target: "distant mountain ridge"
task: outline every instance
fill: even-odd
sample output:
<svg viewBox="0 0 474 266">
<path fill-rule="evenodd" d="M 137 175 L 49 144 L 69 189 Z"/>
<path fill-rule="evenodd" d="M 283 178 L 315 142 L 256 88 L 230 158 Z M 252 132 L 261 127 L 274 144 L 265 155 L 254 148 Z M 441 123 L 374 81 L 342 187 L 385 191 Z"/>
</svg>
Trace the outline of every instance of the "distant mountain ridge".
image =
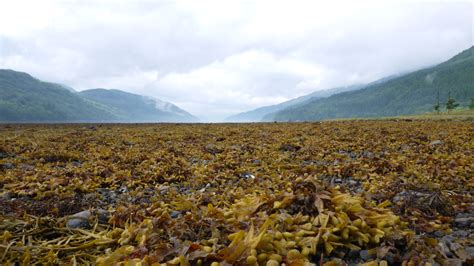
<svg viewBox="0 0 474 266">
<path fill-rule="evenodd" d="M 226 122 L 259 122 L 266 117 L 272 114 L 290 107 L 301 105 L 310 100 L 313 99 L 328 97 L 334 94 L 346 91 L 354 90 L 358 89 L 364 85 L 351 85 L 353 86 L 341 87 L 318 91 L 278 104 L 274 105 L 261 107 L 256 109 L 234 115 L 231 116 L 225 119 Z"/>
<path fill-rule="evenodd" d="M 449 94 L 462 106 L 467 106 L 474 94 L 474 46 L 440 64 L 399 76 L 380 83 L 372 84 L 358 90 L 339 93 L 326 98 L 312 99 L 304 104 L 296 106 L 291 106 L 264 118 L 263 121 L 310 121 L 340 118 L 373 117 L 406 115 L 432 111 L 439 91 L 441 103 L 446 102 Z"/>
<path fill-rule="evenodd" d="M 4 69 L 0 69 L 0 122 L 194 122 L 198 119 L 173 104 L 143 96 L 116 90 L 92 90 L 77 92 L 68 86 L 42 81 L 33 77 L 27 73 Z"/>
<path fill-rule="evenodd" d="M 114 89 L 103 89 L 101 88 L 82 91 L 78 93 L 81 96 L 92 101 L 102 104 L 111 108 L 116 115 L 120 117 L 120 120 L 132 122 L 152 122 L 156 121 L 167 122 L 174 122 L 178 121 L 183 122 L 196 122 L 198 119 L 180 108 L 173 104 L 149 97 L 138 95 Z"/>
</svg>

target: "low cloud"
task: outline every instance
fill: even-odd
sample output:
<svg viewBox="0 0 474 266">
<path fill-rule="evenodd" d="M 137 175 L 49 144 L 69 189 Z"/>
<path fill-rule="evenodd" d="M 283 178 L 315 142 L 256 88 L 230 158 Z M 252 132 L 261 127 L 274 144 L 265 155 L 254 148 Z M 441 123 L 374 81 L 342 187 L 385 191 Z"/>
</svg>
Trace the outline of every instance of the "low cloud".
<svg viewBox="0 0 474 266">
<path fill-rule="evenodd" d="M 438 63 L 473 45 L 473 2 L 382 1 L 339 1 L 328 3 L 312 1 L 202 1 L 93 1 L 28 1 L 0 2 L 0 67 L 24 71 L 45 80 L 66 84 L 80 90 L 99 87 L 115 88 L 154 97 L 174 103 L 206 120 L 217 121 L 231 114 L 283 101 L 315 91 L 338 86 L 369 82 L 388 75 L 409 71 Z"/>
</svg>

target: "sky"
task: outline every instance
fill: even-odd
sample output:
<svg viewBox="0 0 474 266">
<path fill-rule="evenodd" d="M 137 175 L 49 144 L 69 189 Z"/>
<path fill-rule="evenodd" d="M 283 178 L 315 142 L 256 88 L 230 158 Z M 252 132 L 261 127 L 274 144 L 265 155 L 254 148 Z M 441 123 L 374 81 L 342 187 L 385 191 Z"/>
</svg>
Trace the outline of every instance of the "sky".
<svg viewBox="0 0 474 266">
<path fill-rule="evenodd" d="M 183 1 L 102 1 L 98 0 L 72 1 L 42 1 L 0 0 L 0 67 L 27 72 L 40 79 L 67 85 L 79 91 L 94 88 L 112 88 L 153 97 L 173 103 L 197 116 L 203 121 L 220 121 L 233 114 L 263 106 L 275 104 L 316 91 L 355 84 L 363 84 L 391 75 L 411 71 L 439 63 L 474 45 L 474 1 L 299 1 L 257 0 L 249 1 L 197 0 Z"/>
</svg>

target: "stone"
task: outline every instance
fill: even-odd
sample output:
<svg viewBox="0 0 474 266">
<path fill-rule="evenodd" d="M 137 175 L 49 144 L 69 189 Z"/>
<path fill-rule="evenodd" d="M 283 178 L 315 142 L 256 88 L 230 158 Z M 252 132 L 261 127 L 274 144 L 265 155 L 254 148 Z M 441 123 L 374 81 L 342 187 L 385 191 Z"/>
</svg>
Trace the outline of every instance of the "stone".
<svg viewBox="0 0 474 266">
<path fill-rule="evenodd" d="M 260 165 L 261 164 L 261 160 L 256 159 L 252 161 L 252 164 L 256 165 Z"/>
<path fill-rule="evenodd" d="M 255 179 L 255 176 L 252 174 L 248 172 L 243 172 L 245 173 L 240 173 L 239 176 L 240 178 L 247 179 Z"/>
<path fill-rule="evenodd" d="M 106 201 L 108 203 L 115 203 L 117 199 L 117 194 L 113 191 L 110 190 L 106 188 L 99 188 L 97 190 L 102 197 L 102 199 Z"/>
<path fill-rule="evenodd" d="M 364 151 L 363 150 L 362 155 L 364 158 L 373 159 L 375 156 L 376 155 L 372 152 L 368 151 Z"/>
<path fill-rule="evenodd" d="M 20 164 L 19 168 L 22 170 L 26 171 L 27 170 L 33 170 L 36 168 L 32 165 L 26 164 Z"/>
<path fill-rule="evenodd" d="M 85 210 L 69 216 L 68 219 L 67 223 L 67 227 L 72 228 L 77 228 L 86 229 L 91 227 L 91 222 L 95 222 L 96 217 L 97 221 L 102 224 L 107 224 L 110 217 L 110 213 L 106 210 L 102 209 L 98 209 L 96 210 Z"/>
<path fill-rule="evenodd" d="M 121 193 L 127 193 L 128 192 L 128 188 L 126 186 L 122 186 L 117 190 Z"/>
<path fill-rule="evenodd" d="M 373 256 L 371 255 L 369 250 L 361 250 L 359 254 L 361 259 L 366 260 L 370 260 Z"/>
<path fill-rule="evenodd" d="M 103 224 L 107 224 L 110 217 L 110 213 L 107 211 L 103 209 L 98 209 L 96 212 L 98 220 L 99 223 Z"/>
<path fill-rule="evenodd" d="M 9 191 L 1 193 L 0 194 L 0 199 L 8 200 L 12 200 L 10 199 L 14 198 L 14 194 L 11 192 L 7 192 Z"/>
<path fill-rule="evenodd" d="M 442 145 L 444 142 L 440 140 L 435 140 L 429 143 L 430 146 L 435 146 Z"/>
<path fill-rule="evenodd" d="M 174 219 L 178 218 L 181 214 L 181 212 L 177 211 L 171 211 L 170 216 Z"/>
<path fill-rule="evenodd" d="M 474 213 L 469 212 L 465 212 L 463 213 L 458 213 L 455 218 L 465 218 L 474 217 Z"/>
<path fill-rule="evenodd" d="M 4 170 L 9 169 L 13 169 L 14 167 L 15 166 L 11 163 L 4 163 L 0 164 L 0 169 L 6 169 Z"/>
<path fill-rule="evenodd" d="M 348 184 L 352 186 L 359 185 L 359 182 L 351 179 L 351 180 L 348 181 Z"/>
<path fill-rule="evenodd" d="M 295 152 L 300 150 L 301 148 L 300 146 L 291 144 L 289 143 L 285 143 L 287 144 L 282 144 L 279 148 L 280 151 L 291 152 Z"/>
<path fill-rule="evenodd" d="M 389 265 L 394 265 L 396 261 L 396 255 L 391 252 L 387 252 L 383 258 L 383 260 L 387 261 Z"/>
<path fill-rule="evenodd" d="M 461 238 L 467 237 L 470 233 L 468 231 L 464 230 L 456 230 L 458 231 L 454 231 L 452 234 L 453 236 Z"/>
<path fill-rule="evenodd" d="M 446 242 L 444 241 L 440 241 L 438 244 L 439 247 L 441 252 L 447 257 L 450 258 L 454 257 L 453 256 L 453 254 L 449 248 Z"/>
<path fill-rule="evenodd" d="M 0 159 L 3 159 L 8 157 L 8 153 L 4 152 L 5 151 L 0 151 Z"/>
<path fill-rule="evenodd" d="M 217 154 L 222 153 L 224 150 L 220 148 L 213 144 L 209 144 L 204 147 L 204 151 L 205 151 L 214 155 Z"/>
<path fill-rule="evenodd" d="M 161 195 L 167 194 L 170 188 L 171 187 L 167 186 L 161 185 L 158 189 L 158 190 Z"/>
<path fill-rule="evenodd" d="M 466 247 L 465 250 L 467 257 L 470 260 L 474 260 L 474 246 L 468 246 L 470 247 Z"/>
<path fill-rule="evenodd" d="M 467 217 L 465 218 L 456 218 L 454 221 L 454 225 L 458 227 L 470 227 L 470 225 L 474 223 L 474 217 Z"/>
<path fill-rule="evenodd" d="M 91 226 L 89 221 L 92 215 L 92 213 L 90 210 L 86 210 L 72 215 L 68 217 L 67 226 L 67 227 L 72 228 L 88 228 Z"/>
<path fill-rule="evenodd" d="M 461 266 L 463 265 L 461 260 L 459 259 L 448 259 L 444 260 L 445 265 L 444 263 L 444 265 L 457 266 Z"/>
<path fill-rule="evenodd" d="M 198 191 L 202 193 L 206 191 L 206 189 L 211 187 L 211 184 L 209 183 L 207 183 L 206 186 L 205 186 L 202 188 L 198 190 Z"/>
</svg>

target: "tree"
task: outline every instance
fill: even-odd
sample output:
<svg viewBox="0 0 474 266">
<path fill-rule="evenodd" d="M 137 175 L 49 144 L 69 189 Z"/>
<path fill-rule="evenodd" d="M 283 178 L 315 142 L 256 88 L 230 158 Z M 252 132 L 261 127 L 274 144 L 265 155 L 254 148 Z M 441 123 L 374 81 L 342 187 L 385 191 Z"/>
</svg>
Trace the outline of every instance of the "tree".
<svg viewBox="0 0 474 266">
<path fill-rule="evenodd" d="M 438 90 L 437 97 L 437 102 L 434 106 L 434 108 L 438 115 L 439 115 L 440 111 L 440 105 L 439 96 L 439 92 Z"/>
<path fill-rule="evenodd" d="M 448 101 L 446 103 L 446 107 L 448 111 L 448 113 L 452 110 L 459 106 L 459 104 L 455 102 L 457 101 L 449 96 Z"/>
<path fill-rule="evenodd" d="M 470 102 L 469 108 L 470 110 L 474 110 L 474 97 L 471 97 L 471 104 Z"/>
</svg>

